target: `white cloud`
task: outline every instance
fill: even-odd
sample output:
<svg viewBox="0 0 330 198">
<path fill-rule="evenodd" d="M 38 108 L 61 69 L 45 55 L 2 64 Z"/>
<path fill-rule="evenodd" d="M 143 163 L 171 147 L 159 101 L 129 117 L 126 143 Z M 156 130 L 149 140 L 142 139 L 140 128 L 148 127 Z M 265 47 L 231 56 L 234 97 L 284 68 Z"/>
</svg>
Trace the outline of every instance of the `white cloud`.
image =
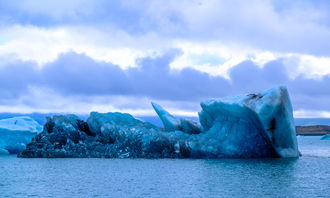
<svg viewBox="0 0 330 198">
<path fill-rule="evenodd" d="M 250 47 L 244 46 L 226 45 L 220 42 L 206 42 L 200 43 L 184 41 L 176 41 L 174 45 L 176 49 L 177 48 L 181 50 L 183 54 L 175 59 L 171 64 L 171 68 L 178 69 L 182 69 L 186 67 L 191 67 L 195 69 L 209 74 L 212 76 L 222 76 L 229 79 L 228 73 L 231 68 L 235 66 L 244 61 L 250 60 L 261 67 L 266 63 L 270 61 L 275 60 L 279 55 L 268 51 L 264 51 L 248 48 Z"/>
<path fill-rule="evenodd" d="M 321 57 L 314 56 L 305 54 L 296 54 L 291 53 L 287 54 L 282 54 L 279 58 L 283 58 L 283 62 L 286 66 L 290 78 L 293 79 L 301 75 L 309 79 L 320 79 L 325 76 L 330 74 L 330 56 L 328 57 L 321 56 Z"/>
<path fill-rule="evenodd" d="M 0 45 L 0 55 L 7 62 L 11 59 L 17 59 L 25 61 L 36 61 L 41 68 L 45 63 L 54 61 L 59 54 L 71 51 L 85 54 L 95 60 L 109 62 L 118 65 L 122 68 L 135 67 L 137 59 L 147 57 L 158 56 L 170 49 L 176 48 L 182 51 L 182 55 L 178 56 L 171 64 L 171 68 L 180 70 L 186 67 L 191 67 L 195 69 L 209 74 L 212 76 L 223 76 L 228 78 L 228 71 L 236 65 L 246 60 L 250 60 L 262 67 L 267 62 L 281 58 L 283 58 L 291 77 L 294 78 L 302 74 L 309 78 L 319 78 L 330 73 L 330 57 L 320 57 L 306 54 L 292 53 L 282 53 L 274 51 L 268 51 L 250 47 L 245 45 L 230 44 L 218 41 L 198 42 L 191 40 L 182 40 L 167 38 L 162 38 L 158 35 L 154 33 L 150 33 L 138 36 L 131 35 L 123 31 L 115 29 L 109 29 L 105 31 L 88 27 L 74 26 L 68 26 L 53 28 L 42 28 L 34 26 L 24 26 L 16 25 L 14 26 L 9 26 L 0 30 L 0 36 L 2 39 Z"/>
<path fill-rule="evenodd" d="M 294 111 L 294 117 L 297 118 L 330 118 L 330 111 L 323 111 L 307 110 L 298 110 Z"/>
<path fill-rule="evenodd" d="M 136 38 L 133 38 L 123 32 L 118 31 L 108 32 L 103 32 L 85 27 L 70 27 L 48 28 L 42 28 L 34 26 L 21 26 L 17 25 L 4 28 L 0 30 L 0 35 L 3 39 L 2 44 L 0 44 L 0 55 L 19 59 L 25 61 L 36 61 L 41 67 L 46 63 L 54 61 L 58 56 L 60 54 L 70 51 L 74 51 L 79 53 L 83 53 L 95 60 L 109 62 L 116 64 L 124 68 L 136 66 L 136 59 L 153 55 L 153 52 L 140 45 L 140 48 L 136 48 L 134 43 L 130 45 L 124 44 L 129 40 L 133 40 Z"/>
<path fill-rule="evenodd" d="M 301 55 L 300 57 L 299 55 L 300 62 L 299 60 L 298 72 L 296 73 L 301 73 L 310 78 L 320 78 L 325 75 L 329 75 L 330 73 L 330 57 L 317 57 L 309 55 Z"/>
</svg>

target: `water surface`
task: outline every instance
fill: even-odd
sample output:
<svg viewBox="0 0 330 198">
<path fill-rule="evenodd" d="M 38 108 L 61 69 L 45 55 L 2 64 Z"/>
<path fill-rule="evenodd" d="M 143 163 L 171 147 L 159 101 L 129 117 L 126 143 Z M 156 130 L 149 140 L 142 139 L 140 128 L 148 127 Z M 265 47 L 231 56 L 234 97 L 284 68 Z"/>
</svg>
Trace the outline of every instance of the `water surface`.
<svg viewBox="0 0 330 198">
<path fill-rule="evenodd" d="M 304 156 L 298 159 L 220 159 L 216 160 L 186 159 L 21 159 L 14 156 L 0 156 L 0 197 L 330 197 L 330 141 L 319 142 L 318 138 L 298 137 L 299 145 Z M 316 149 L 315 154 L 311 151 L 304 155 L 308 148 Z M 320 142 L 319 146 L 315 145 Z"/>
</svg>

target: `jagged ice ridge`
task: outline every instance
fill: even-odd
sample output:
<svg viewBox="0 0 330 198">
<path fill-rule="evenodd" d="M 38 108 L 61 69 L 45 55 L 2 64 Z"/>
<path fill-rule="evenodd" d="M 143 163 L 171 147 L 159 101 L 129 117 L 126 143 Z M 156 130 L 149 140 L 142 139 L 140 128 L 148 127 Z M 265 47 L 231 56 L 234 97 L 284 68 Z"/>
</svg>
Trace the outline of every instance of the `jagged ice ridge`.
<svg viewBox="0 0 330 198">
<path fill-rule="evenodd" d="M 285 87 L 281 86 L 256 94 L 252 94 L 206 100 L 200 104 L 202 109 L 199 113 L 200 124 L 189 120 L 176 118 L 156 103 L 151 103 L 164 125 L 164 130 L 149 123 L 141 121 L 126 113 L 100 113 L 92 112 L 86 122 L 73 115 L 58 115 L 48 119 L 42 132 L 35 137 L 19 155 L 21 157 L 95 157 L 130 158 L 246 158 L 281 157 L 299 157 L 298 149 L 291 104 L 288 92 Z"/>
</svg>

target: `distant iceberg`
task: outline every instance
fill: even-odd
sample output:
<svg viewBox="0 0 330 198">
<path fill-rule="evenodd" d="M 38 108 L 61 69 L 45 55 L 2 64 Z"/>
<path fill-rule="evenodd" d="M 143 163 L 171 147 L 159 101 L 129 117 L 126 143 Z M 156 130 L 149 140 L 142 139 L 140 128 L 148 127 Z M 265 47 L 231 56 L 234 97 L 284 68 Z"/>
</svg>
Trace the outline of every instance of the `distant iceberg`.
<svg viewBox="0 0 330 198">
<path fill-rule="evenodd" d="M 19 116 L 21 117 L 16 117 L 5 119 L 0 120 L 0 154 L 3 154 L 18 153 L 25 149 L 26 143 L 30 142 L 32 138 L 36 136 L 37 134 L 41 132 L 43 127 L 41 125 L 31 118 L 26 116 Z"/>
<path fill-rule="evenodd" d="M 327 135 L 323 135 L 321 138 L 321 140 L 330 140 L 330 134 L 325 134 Z"/>
<path fill-rule="evenodd" d="M 35 137 L 19 155 L 21 157 L 98 157 L 121 158 L 254 158 L 277 157 L 299 157 L 296 135 L 293 119 L 291 102 L 286 88 L 281 86 L 256 94 L 252 94 L 208 100 L 201 103 L 202 110 L 199 114 L 200 124 L 190 120 L 176 118 L 155 102 L 151 104 L 164 124 L 164 130 L 147 122 L 141 121 L 126 113 L 100 113 L 92 112 L 86 122 L 73 115 L 66 115 L 54 116 L 48 119 L 43 131 Z"/>
</svg>

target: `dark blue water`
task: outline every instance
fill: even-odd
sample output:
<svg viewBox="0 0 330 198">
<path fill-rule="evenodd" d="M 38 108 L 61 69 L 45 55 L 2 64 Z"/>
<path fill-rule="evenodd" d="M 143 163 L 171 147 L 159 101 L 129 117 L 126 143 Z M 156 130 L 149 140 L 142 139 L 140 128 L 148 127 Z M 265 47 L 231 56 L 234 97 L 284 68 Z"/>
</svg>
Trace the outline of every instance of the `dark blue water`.
<svg viewBox="0 0 330 198">
<path fill-rule="evenodd" d="M 21 159 L 14 156 L 0 156 L 0 197 L 330 197 L 330 141 L 320 141 L 318 137 L 298 137 L 299 143 L 304 156 L 298 159 L 230 159 L 208 160 L 174 159 L 53 159 Z M 316 153 L 308 149 L 316 149 Z"/>
</svg>

